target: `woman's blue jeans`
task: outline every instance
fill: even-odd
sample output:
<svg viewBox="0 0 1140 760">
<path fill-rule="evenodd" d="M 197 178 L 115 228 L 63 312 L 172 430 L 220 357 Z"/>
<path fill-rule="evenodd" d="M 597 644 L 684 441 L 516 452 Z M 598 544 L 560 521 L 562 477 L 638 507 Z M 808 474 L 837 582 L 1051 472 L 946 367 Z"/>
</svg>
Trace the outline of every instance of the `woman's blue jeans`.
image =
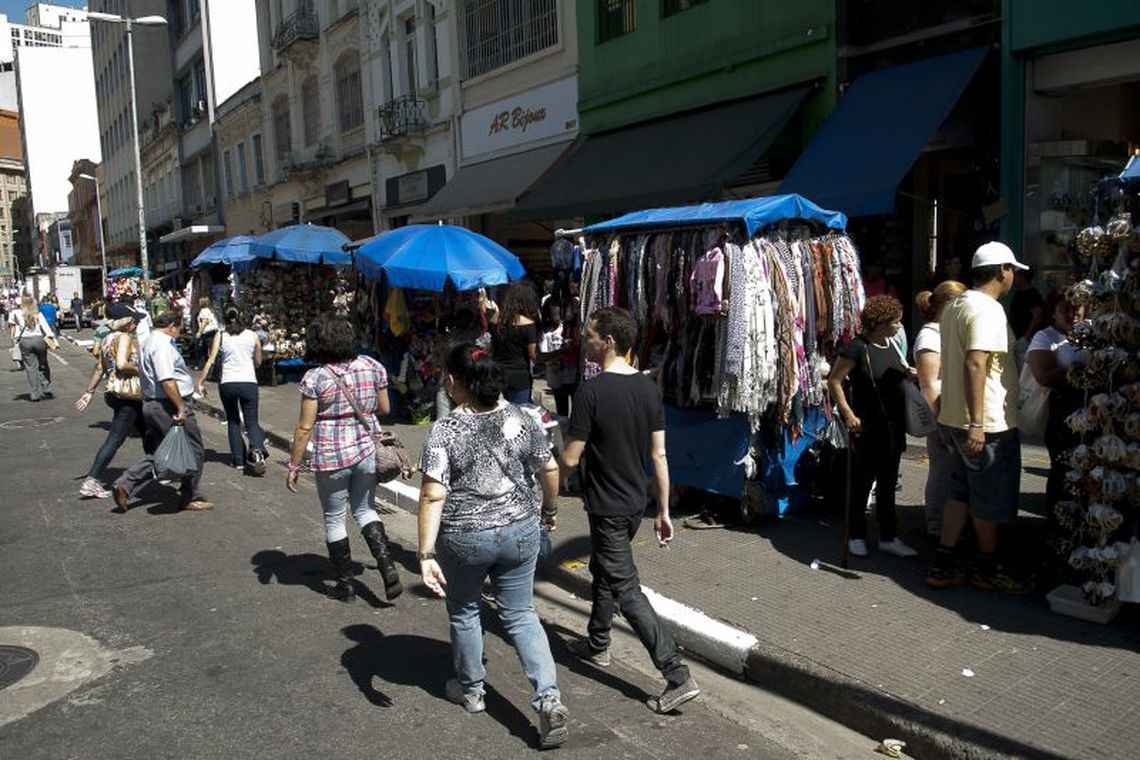
<svg viewBox="0 0 1140 760">
<path fill-rule="evenodd" d="M 449 616 L 454 666 L 457 679 L 467 695 L 483 695 L 486 673 L 483 663 L 483 635 L 480 614 L 480 598 L 483 581 L 489 574 L 494 584 L 499 617 L 516 650 L 533 689 L 531 705 L 537 711 L 542 700 L 549 696 L 560 698 L 555 665 L 545 631 L 541 625 L 533 604 L 534 575 L 540 542 L 540 525 L 537 516 L 515 522 L 504 527 L 465 533 L 441 533 L 438 545 L 438 560 L 447 580 L 446 603 Z"/>
</svg>

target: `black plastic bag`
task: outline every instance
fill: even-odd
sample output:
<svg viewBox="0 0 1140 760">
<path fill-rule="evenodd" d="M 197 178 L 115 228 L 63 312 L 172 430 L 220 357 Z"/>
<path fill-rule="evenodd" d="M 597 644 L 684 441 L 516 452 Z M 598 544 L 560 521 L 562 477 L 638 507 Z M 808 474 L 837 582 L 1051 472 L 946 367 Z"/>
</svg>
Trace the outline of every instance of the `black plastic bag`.
<svg viewBox="0 0 1140 760">
<path fill-rule="evenodd" d="M 154 466 L 156 477 L 161 480 L 179 480 L 198 471 L 197 458 L 192 444 L 183 426 L 173 424 L 154 453 Z"/>
</svg>

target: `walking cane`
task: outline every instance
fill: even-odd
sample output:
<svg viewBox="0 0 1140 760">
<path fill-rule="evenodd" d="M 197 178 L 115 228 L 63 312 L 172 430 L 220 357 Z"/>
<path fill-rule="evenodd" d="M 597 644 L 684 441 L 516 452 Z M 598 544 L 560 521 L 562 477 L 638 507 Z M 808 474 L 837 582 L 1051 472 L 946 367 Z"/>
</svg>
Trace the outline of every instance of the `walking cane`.
<svg viewBox="0 0 1140 760">
<path fill-rule="evenodd" d="M 849 542 L 850 528 L 850 508 L 853 473 L 852 472 L 851 434 L 849 429 L 846 433 L 845 466 L 845 480 L 844 503 L 841 560 L 840 565 L 842 569 L 848 569 L 850 552 Z"/>
</svg>

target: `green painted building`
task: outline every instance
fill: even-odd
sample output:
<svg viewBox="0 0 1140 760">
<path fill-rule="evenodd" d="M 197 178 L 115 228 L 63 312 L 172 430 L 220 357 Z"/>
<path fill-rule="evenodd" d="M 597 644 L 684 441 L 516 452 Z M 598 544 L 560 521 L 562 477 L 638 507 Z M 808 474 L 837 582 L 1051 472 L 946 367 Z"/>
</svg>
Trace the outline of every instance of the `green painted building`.
<svg viewBox="0 0 1140 760">
<path fill-rule="evenodd" d="M 1047 280 L 1059 281 L 1070 266 L 1069 250 L 1074 235 L 1093 218 L 1091 189 L 1099 179 L 1119 172 L 1130 154 L 1140 149 L 1140 3 L 1136 0 L 1100 0 L 1078 3 L 1067 0 L 1003 0 L 1001 190 L 1008 212 L 1003 221 L 1003 235 L 1027 262 L 1043 270 Z"/>
<path fill-rule="evenodd" d="M 525 196 L 519 207 L 528 215 L 553 219 L 588 218 L 656 205 L 670 205 L 774 190 L 771 184 L 785 172 L 834 105 L 836 89 L 835 0 L 578 0 L 580 147 Z"/>
</svg>

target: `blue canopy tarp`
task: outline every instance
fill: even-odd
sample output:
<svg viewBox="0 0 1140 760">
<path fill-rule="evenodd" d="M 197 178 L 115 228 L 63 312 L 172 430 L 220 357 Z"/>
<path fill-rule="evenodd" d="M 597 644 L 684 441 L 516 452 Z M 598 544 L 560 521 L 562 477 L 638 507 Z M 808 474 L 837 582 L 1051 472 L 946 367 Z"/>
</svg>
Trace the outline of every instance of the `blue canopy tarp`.
<svg viewBox="0 0 1140 760">
<path fill-rule="evenodd" d="M 1131 157 L 1119 177 L 1120 180 L 1126 184 L 1140 184 L 1140 155 Z"/>
<path fill-rule="evenodd" d="M 255 238 L 251 244 L 252 251 L 258 258 L 310 264 L 320 264 L 344 266 L 352 263 L 352 256 L 344 250 L 344 246 L 351 242 L 347 236 L 334 228 L 308 224 L 301 224 L 278 229 Z"/>
<path fill-rule="evenodd" d="M 238 235 L 215 242 L 200 253 L 191 263 L 191 268 L 195 269 L 215 264 L 224 264 L 232 266 L 240 264 L 245 264 L 255 261 L 257 257 L 251 247 L 255 238 L 251 236 Z"/>
<path fill-rule="evenodd" d="M 800 195 L 790 194 L 741 200 L 706 203 L 691 206 L 655 209 L 629 213 L 611 220 L 586 227 L 584 232 L 595 233 L 631 228 L 646 228 L 727 222 L 739 222 L 745 224 L 749 237 L 766 226 L 787 220 L 798 219 L 813 221 L 835 230 L 845 230 L 848 218 L 842 213 L 824 209 Z"/>
<path fill-rule="evenodd" d="M 138 267 L 125 267 L 113 270 L 107 274 L 107 279 L 114 279 L 134 277 L 141 277 L 143 274 L 143 270 Z"/>
<path fill-rule="evenodd" d="M 525 269 L 517 257 L 496 242 L 465 228 L 447 225 L 409 225 L 371 238 L 355 249 L 355 268 L 367 277 L 378 280 L 384 274 L 390 287 L 442 292 L 449 279 L 458 292 L 504 284 L 525 275 Z"/>
</svg>

